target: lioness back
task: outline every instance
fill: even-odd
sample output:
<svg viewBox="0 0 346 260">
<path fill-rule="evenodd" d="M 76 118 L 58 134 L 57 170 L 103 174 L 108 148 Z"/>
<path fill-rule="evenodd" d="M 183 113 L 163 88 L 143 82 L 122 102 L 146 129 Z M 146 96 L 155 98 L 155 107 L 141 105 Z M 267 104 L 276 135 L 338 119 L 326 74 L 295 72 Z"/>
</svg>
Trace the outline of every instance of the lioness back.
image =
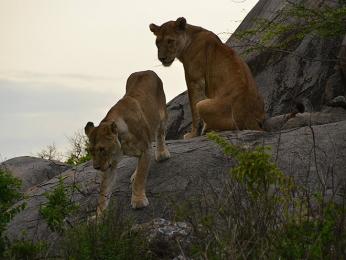
<svg viewBox="0 0 346 260">
<path fill-rule="evenodd" d="M 149 71 L 144 71 L 132 73 L 129 77 L 126 84 L 126 92 L 125 96 L 129 96 L 135 98 L 139 102 L 144 105 L 150 105 L 154 106 L 156 105 L 160 107 L 166 107 L 166 100 L 163 88 L 163 84 L 162 81 L 154 71 L 148 70 Z"/>
<path fill-rule="evenodd" d="M 126 93 L 124 97 L 125 98 L 129 97 L 134 99 L 137 101 L 147 120 L 152 133 L 156 130 L 161 121 L 167 118 L 166 101 L 162 81 L 155 72 L 149 70 L 147 71 L 136 72 L 130 75 L 127 81 L 126 86 Z"/>
</svg>

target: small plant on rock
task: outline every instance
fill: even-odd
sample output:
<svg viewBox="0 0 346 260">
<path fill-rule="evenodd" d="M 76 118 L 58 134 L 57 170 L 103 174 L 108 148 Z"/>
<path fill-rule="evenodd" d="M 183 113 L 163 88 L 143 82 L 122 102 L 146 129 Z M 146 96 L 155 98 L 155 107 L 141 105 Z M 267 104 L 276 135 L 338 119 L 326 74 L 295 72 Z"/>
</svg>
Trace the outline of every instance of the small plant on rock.
<svg viewBox="0 0 346 260">
<path fill-rule="evenodd" d="M 13 204 L 22 198 L 22 194 L 18 191 L 21 185 L 21 181 L 13 176 L 6 170 L 0 169 L 0 257 L 2 256 L 7 244 L 7 238 L 3 234 L 7 225 L 15 215 L 25 208 L 26 204 L 22 203 L 18 205 Z"/>
<path fill-rule="evenodd" d="M 69 197 L 64 184 L 63 177 L 59 177 L 59 181 L 57 186 L 52 192 L 44 194 L 48 200 L 47 204 L 40 208 L 40 213 L 47 222 L 48 226 L 52 231 L 61 232 L 65 231 L 65 223 L 68 216 L 69 216 L 78 209 L 78 205 L 73 202 Z"/>
</svg>

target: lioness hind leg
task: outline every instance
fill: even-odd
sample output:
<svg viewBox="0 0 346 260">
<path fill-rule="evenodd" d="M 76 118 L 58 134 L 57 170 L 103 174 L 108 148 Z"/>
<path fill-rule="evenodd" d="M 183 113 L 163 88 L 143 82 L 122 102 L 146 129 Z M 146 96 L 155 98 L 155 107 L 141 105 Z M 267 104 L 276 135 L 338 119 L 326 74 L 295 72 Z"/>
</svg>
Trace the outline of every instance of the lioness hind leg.
<svg viewBox="0 0 346 260">
<path fill-rule="evenodd" d="M 234 130 L 238 129 L 238 128 L 232 115 L 232 110 L 230 105 L 225 103 L 218 99 L 206 99 L 197 103 L 197 108 L 201 118 L 203 120 L 204 124 L 202 132 L 204 133 L 208 130 Z"/>
<path fill-rule="evenodd" d="M 132 191 L 131 204 L 133 208 L 141 208 L 145 207 L 149 205 L 149 202 L 146 196 L 145 190 L 146 186 L 147 175 L 148 175 L 150 163 L 150 151 L 148 150 L 143 153 L 139 159 L 138 162 L 137 168 L 134 175 L 134 179 L 132 183 Z"/>
<path fill-rule="evenodd" d="M 166 132 L 165 121 L 161 122 L 159 127 L 156 133 L 156 146 L 155 157 L 156 161 L 162 161 L 166 160 L 170 158 L 170 153 L 166 145 L 165 139 L 166 135 Z"/>
</svg>

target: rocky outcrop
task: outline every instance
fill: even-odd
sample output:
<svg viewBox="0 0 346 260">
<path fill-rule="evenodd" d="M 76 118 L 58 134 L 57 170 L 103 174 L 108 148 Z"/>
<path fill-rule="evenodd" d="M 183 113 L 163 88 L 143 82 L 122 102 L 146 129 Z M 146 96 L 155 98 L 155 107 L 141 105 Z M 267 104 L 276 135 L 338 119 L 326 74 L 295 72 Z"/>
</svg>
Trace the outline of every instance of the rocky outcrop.
<svg viewBox="0 0 346 260">
<path fill-rule="evenodd" d="M 10 172 L 16 177 L 22 180 L 21 190 L 26 191 L 31 188 L 60 174 L 70 168 L 71 166 L 57 161 L 45 160 L 46 159 L 38 160 L 35 158 L 27 156 L 22 156 L 24 157 L 19 157 L 8 160 L 0 164 L 0 168 L 5 169 Z"/>
<path fill-rule="evenodd" d="M 147 236 L 148 241 L 150 249 L 155 253 L 155 255 L 161 259 L 165 259 L 169 258 L 178 260 L 179 259 L 185 260 L 186 258 L 182 253 L 190 246 L 193 238 L 192 234 L 193 229 L 190 223 L 184 222 L 172 222 L 168 220 L 161 218 L 156 218 L 149 222 L 141 224 L 135 225 L 133 229 L 144 232 Z"/>
<path fill-rule="evenodd" d="M 176 97 L 167 104 L 168 116 L 167 128 L 167 132 L 166 139 L 171 140 L 177 139 L 181 139 L 185 133 L 189 131 L 191 128 L 192 117 L 187 92 L 187 90 Z"/>
<path fill-rule="evenodd" d="M 247 50 L 257 44 L 264 33 L 259 32 L 245 38 L 239 38 L 238 35 L 243 31 L 256 28 L 258 19 L 264 19 L 275 22 L 280 20 L 280 11 L 286 10 L 291 7 L 287 0 L 260 0 L 244 20 L 227 42 L 231 46 L 242 55 L 249 65 L 254 75 L 261 92 L 264 97 L 267 111 L 270 117 L 276 115 L 290 112 L 292 108 L 297 100 L 301 101 L 309 112 L 316 111 L 320 111 L 325 104 L 339 95 L 345 95 L 346 81 L 341 77 L 338 57 L 341 49 L 342 42 L 344 37 L 324 39 L 317 35 L 311 34 L 306 35 L 301 41 L 290 43 L 284 50 L 273 48 L 266 48 L 248 53 Z M 323 0 L 309 0 L 303 2 L 306 6 L 314 10 L 317 10 L 327 5 L 337 8 L 337 1 Z M 328 100 L 326 100 L 325 91 L 328 84 L 333 86 L 328 86 L 329 90 Z M 285 24 L 292 23 L 292 18 L 285 21 L 280 21 Z M 283 39 L 277 39 L 270 44 L 274 45 Z M 294 0 L 293 2 L 300 2 L 300 0 Z"/>
<path fill-rule="evenodd" d="M 147 194 L 150 204 L 147 208 L 140 210 L 133 210 L 130 206 L 131 191 L 130 184 L 130 177 L 136 166 L 136 158 L 124 158 L 118 166 L 116 183 L 113 188 L 112 202 L 124 205 L 124 215 L 134 217 L 138 223 L 144 223 L 156 218 L 163 218 L 170 219 L 174 210 L 174 205 L 191 199 L 200 200 L 207 194 L 211 192 L 221 193 L 229 177 L 229 170 L 234 164 L 233 160 L 223 155 L 219 148 L 205 137 L 199 137 L 188 141 L 182 140 L 168 141 L 168 146 L 172 156 L 169 160 L 159 163 L 153 161 L 150 170 L 147 186 Z M 346 157 L 346 147 L 345 136 L 346 120 L 335 123 L 301 128 L 278 132 L 261 132 L 255 131 L 225 132 L 221 134 L 234 143 L 238 143 L 248 147 L 256 146 L 264 144 L 272 147 L 273 158 L 284 173 L 294 177 L 306 187 L 318 185 L 323 185 L 327 193 L 335 189 L 334 185 L 343 183 L 345 179 Z M 16 216 L 8 226 L 7 233 L 11 239 L 19 238 L 24 232 L 27 239 L 54 241 L 58 236 L 49 230 L 45 221 L 39 214 L 39 207 L 45 204 L 47 200 L 43 193 L 53 190 L 59 182 L 57 176 L 34 187 L 26 192 L 27 202 L 27 208 Z M 74 225 L 95 213 L 100 178 L 98 173 L 93 169 L 91 163 L 88 162 L 80 166 L 66 171 L 61 174 L 66 185 L 74 188 L 71 192 L 71 199 L 80 205 L 79 212 L 68 220 L 69 225 Z M 39 165 L 45 161 L 32 157 L 30 161 Z M 33 164 L 29 163 L 27 167 L 31 168 Z"/>
</svg>

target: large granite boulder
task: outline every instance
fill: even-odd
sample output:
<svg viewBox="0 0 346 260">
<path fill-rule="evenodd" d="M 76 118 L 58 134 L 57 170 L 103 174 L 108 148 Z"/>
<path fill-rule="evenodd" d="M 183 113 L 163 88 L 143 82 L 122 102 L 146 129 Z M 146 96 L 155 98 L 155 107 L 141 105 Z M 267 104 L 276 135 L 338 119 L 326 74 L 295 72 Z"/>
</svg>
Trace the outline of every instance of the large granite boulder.
<svg viewBox="0 0 346 260">
<path fill-rule="evenodd" d="M 150 204 L 147 208 L 140 210 L 133 210 L 130 206 L 131 191 L 130 178 L 136 166 L 136 158 L 124 158 L 118 166 L 117 173 L 117 179 L 113 189 L 112 202 L 125 205 L 123 215 L 132 215 L 138 223 L 144 223 L 155 218 L 170 218 L 175 204 L 192 199 L 201 200 L 209 191 L 221 192 L 228 179 L 229 170 L 234 164 L 233 160 L 223 155 L 218 146 L 203 136 L 188 141 L 184 140 L 169 141 L 168 146 L 172 156 L 169 160 L 159 163 L 153 161 L 150 170 L 147 186 L 147 194 Z M 268 145 L 272 147 L 273 158 L 284 173 L 293 177 L 305 187 L 323 185 L 327 193 L 335 190 L 334 184 L 340 184 L 345 181 L 346 157 L 346 145 L 345 138 L 346 120 L 335 123 L 304 127 L 277 132 L 242 131 L 238 132 L 223 132 L 222 135 L 231 141 L 249 147 L 261 145 Z M 27 202 L 27 208 L 16 216 L 8 226 L 7 235 L 12 239 L 20 238 L 25 230 L 26 239 L 43 240 L 54 242 L 59 236 L 49 230 L 45 221 L 39 213 L 39 208 L 47 202 L 44 192 L 52 191 L 58 184 L 57 176 L 36 186 L 26 192 Z M 88 162 L 75 168 L 67 170 L 61 174 L 66 185 L 74 188 L 71 192 L 71 199 L 80 205 L 79 212 L 67 220 L 70 225 L 85 221 L 87 217 L 93 215 L 95 211 L 100 179 L 98 174 L 92 167 L 92 163 Z M 34 159 L 38 165 L 42 163 L 42 159 Z"/>
<path fill-rule="evenodd" d="M 336 75 L 340 70 L 338 57 L 343 41 L 343 36 L 332 38 L 322 38 L 318 35 L 312 33 L 307 35 L 300 41 L 294 41 L 288 44 L 284 49 L 270 48 L 270 46 L 274 46 L 283 39 L 279 37 L 268 44 L 269 48 L 262 48 L 250 53 L 246 51 L 258 43 L 265 32 L 265 28 L 252 35 L 245 37 L 239 37 L 240 33 L 250 29 L 254 29 L 258 24 L 258 19 L 264 19 L 274 22 L 279 22 L 285 24 L 295 22 L 292 18 L 282 21 L 281 13 L 292 6 L 285 0 L 260 0 L 243 21 L 226 43 L 231 46 L 242 55 L 249 65 L 254 75 L 261 92 L 264 97 L 267 111 L 270 116 L 287 113 L 291 110 L 297 100 L 302 101 L 308 111 L 320 111 L 324 105 L 328 102 L 325 97 L 325 93 L 326 85 L 330 78 L 334 76 L 333 85 L 337 84 L 343 86 L 343 93 L 346 86 L 346 79 Z M 317 11 L 327 5 L 336 9 L 339 5 L 337 1 L 325 0 L 308 0 L 303 3 L 307 7 Z M 331 95 L 327 98 L 332 100 L 335 96 Z M 297 3 L 303 1 L 295 0 L 290 2 Z"/>
<path fill-rule="evenodd" d="M 39 160 L 36 158 L 28 156 L 23 156 L 11 159 L 10 159 L 0 164 L 0 168 L 7 170 L 22 181 L 22 185 L 21 190 L 26 191 L 45 181 L 49 180 L 70 168 L 70 166 L 61 162 L 49 160 L 41 159 Z"/>
</svg>

